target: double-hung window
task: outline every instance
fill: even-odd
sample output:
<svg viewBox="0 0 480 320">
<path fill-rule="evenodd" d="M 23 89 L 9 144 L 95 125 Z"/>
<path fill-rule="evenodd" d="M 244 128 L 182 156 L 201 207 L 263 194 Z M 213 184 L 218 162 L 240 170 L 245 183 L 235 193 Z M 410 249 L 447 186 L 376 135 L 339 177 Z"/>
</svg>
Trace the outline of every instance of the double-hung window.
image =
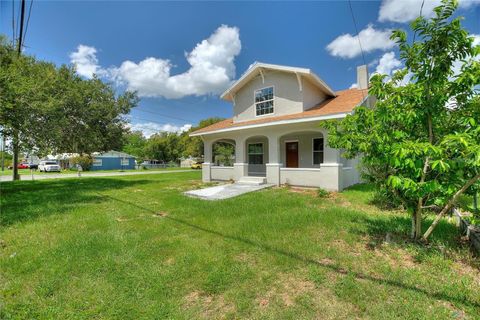
<svg viewBox="0 0 480 320">
<path fill-rule="evenodd" d="M 324 139 L 322 138 L 314 138 L 313 141 L 313 164 L 315 165 L 319 165 L 324 162 Z"/>
<path fill-rule="evenodd" d="M 269 87 L 261 89 L 255 91 L 255 100 L 256 116 L 259 116 L 273 113 L 274 111 L 274 91 L 273 87 Z"/>
<path fill-rule="evenodd" d="M 248 163 L 251 164 L 263 164 L 263 144 L 261 143 L 253 143 L 248 145 Z"/>
</svg>

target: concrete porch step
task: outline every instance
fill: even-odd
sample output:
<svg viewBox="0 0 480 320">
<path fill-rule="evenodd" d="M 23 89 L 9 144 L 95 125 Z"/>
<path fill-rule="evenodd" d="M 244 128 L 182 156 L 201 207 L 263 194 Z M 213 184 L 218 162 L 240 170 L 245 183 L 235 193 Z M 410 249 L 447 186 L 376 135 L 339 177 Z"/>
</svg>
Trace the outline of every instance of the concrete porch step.
<svg viewBox="0 0 480 320">
<path fill-rule="evenodd" d="M 242 177 L 236 182 L 240 184 L 261 185 L 266 183 L 266 178 L 264 177 L 246 176 Z"/>
</svg>

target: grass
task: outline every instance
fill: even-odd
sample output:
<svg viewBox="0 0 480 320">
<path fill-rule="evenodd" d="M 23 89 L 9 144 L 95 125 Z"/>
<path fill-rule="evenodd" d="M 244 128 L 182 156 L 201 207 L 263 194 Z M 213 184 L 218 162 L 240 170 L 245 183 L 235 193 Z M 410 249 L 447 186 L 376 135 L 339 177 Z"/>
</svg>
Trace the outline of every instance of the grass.
<svg viewBox="0 0 480 320">
<path fill-rule="evenodd" d="M 369 186 L 359 185 L 343 193 L 319 199 L 315 191 L 304 191 L 293 188 L 273 188 L 222 201 L 209 202 L 183 196 L 182 191 L 202 186 L 199 171 L 173 174 L 29 181 L 2 183 L 0 227 L 0 319 L 190 319 L 194 318 L 331 319 L 369 318 L 374 319 L 443 319 L 480 318 L 480 274 L 467 246 L 461 242 L 454 225 L 442 220 L 429 246 L 412 244 L 405 237 L 411 225 L 405 213 L 382 211 L 369 204 L 372 192 Z"/>
<path fill-rule="evenodd" d="M 109 170 L 99 170 L 83 171 L 82 174 L 98 173 L 107 172 L 141 172 L 158 171 L 190 170 L 190 168 L 172 167 L 168 167 L 166 168 L 142 169 Z M 41 172 L 38 170 L 33 170 L 33 175 L 38 175 L 59 174 L 57 173 L 66 174 L 76 174 L 78 170 L 63 170 L 60 172 Z M 10 169 L 6 169 L 3 171 L 0 170 L 0 176 L 4 175 L 7 176 L 12 176 L 14 171 Z M 32 173 L 30 169 L 19 169 L 19 175 L 31 175 Z"/>
</svg>

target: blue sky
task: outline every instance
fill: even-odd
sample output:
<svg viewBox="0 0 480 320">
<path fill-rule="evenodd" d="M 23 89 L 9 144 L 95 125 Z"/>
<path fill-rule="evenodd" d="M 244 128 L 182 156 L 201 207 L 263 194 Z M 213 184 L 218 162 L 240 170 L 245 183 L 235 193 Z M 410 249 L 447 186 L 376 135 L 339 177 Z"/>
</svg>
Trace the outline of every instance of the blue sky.
<svg viewBox="0 0 480 320">
<path fill-rule="evenodd" d="M 80 2 L 68 1 L 60 2 L 34 1 L 25 43 L 27 47 L 25 52 L 58 64 L 76 62 L 80 74 L 89 77 L 93 71 L 112 83 L 120 90 L 127 88 L 138 90 L 142 98 L 138 108 L 131 112 L 131 121 L 134 128 L 141 129 L 148 135 L 157 130 L 175 130 L 197 124 L 199 120 L 212 116 L 229 117 L 232 112 L 231 104 L 219 100 L 219 94 L 255 61 L 311 68 L 335 90 L 348 89 L 356 80 L 355 67 L 363 63 L 348 2 L 342 1 L 295 2 L 104 2 L 88 1 Z M 390 72 L 400 67 L 396 47 L 388 41 L 389 28 L 408 28 L 408 21 L 420 12 L 420 0 L 385 0 L 381 1 L 352 1 L 352 6 L 370 72 Z M 473 34 L 480 34 L 480 3 L 476 0 L 463 0 L 459 14 L 465 17 L 464 26 Z M 12 37 L 12 1 L 0 1 L 0 32 Z M 423 13 L 428 16 L 437 1 L 426 0 Z M 14 8 L 18 11 L 18 0 Z"/>
</svg>

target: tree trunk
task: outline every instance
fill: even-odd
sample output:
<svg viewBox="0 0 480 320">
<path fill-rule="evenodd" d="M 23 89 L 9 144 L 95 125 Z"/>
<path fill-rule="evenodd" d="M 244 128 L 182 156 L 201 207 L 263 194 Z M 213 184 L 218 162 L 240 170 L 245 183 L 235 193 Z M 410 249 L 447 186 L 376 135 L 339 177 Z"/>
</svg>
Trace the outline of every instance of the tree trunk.
<svg viewBox="0 0 480 320">
<path fill-rule="evenodd" d="M 20 180 L 20 177 L 18 173 L 18 163 L 19 149 L 18 132 L 15 130 L 13 134 L 12 140 L 13 152 L 13 180 Z"/>
<path fill-rule="evenodd" d="M 417 207 L 414 212 L 412 218 L 412 232 L 411 237 L 416 240 L 420 239 L 422 234 L 422 230 L 421 226 L 422 222 L 423 200 L 424 201 L 423 197 L 419 197 L 417 204 Z M 429 157 L 426 157 L 423 168 L 421 178 L 419 183 L 422 184 L 425 182 L 426 177 L 429 166 Z M 431 121 L 429 121 L 430 125 Z"/>
<path fill-rule="evenodd" d="M 419 240 L 421 238 L 422 234 L 422 211 L 415 210 L 412 215 L 412 221 L 411 238 L 415 240 Z"/>
<path fill-rule="evenodd" d="M 436 217 L 432 224 L 428 229 L 423 236 L 423 240 L 427 241 L 428 238 L 431 234 L 441 219 L 448 211 L 452 209 L 453 206 L 461 195 L 471 186 L 480 179 L 480 174 L 478 174 L 469 180 L 467 182 L 462 188 L 455 193 L 455 194 Z"/>
</svg>

